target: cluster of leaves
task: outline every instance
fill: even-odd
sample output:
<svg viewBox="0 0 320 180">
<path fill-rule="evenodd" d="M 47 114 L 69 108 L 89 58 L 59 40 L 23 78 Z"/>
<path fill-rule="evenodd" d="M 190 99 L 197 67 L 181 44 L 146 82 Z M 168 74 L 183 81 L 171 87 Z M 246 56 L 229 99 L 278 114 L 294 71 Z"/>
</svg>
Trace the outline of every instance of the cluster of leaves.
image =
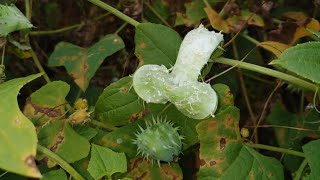
<svg viewBox="0 0 320 180">
<path fill-rule="evenodd" d="M 59 42 L 48 59 L 48 67 L 63 66 L 76 85 L 59 80 L 50 82 L 30 94 L 25 103 L 21 113 L 17 99 L 18 93 L 25 84 L 44 74 L 36 74 L 21 78 L 16 78 L 0 83 L 0 120 L 0 167 L 4 172 L 0 177 L 7 178 L 23 178 L 19 175 L 36 178 L 51 179 L 68 179 L 69 175 L 77 179 L 100 179 L 105 177 L 111 179 L 183 179 L 190 175 L 187 168 L 197 169 L 196 175 L 198 179 L 285 179 L 284 172 L 291 172 L 297 179 L 302 175 L 311 180 L 320 178 L 319 139 L 320 116 L 315 108 L 310 109 L 302 102 L 300 112 L 288 111 L 282 102 L 277 102 L 265 120 L 274 127 L 274 138 L 269 138 L 266 142 L 276 144 L 282 148 L 282 152 L 288 153 L 287 149 L 293 149 L 296 154 L 290 152 L 280 158 L 275 154 L 267 154 L 274 157 L 266 156 L 255 150 L 249 140 L 241 136 L 239 128 L 240 112 L 234 101 L 237 91 L 236 84 L 229 81 L 230 74 L 220 77 L 220 81 L 229 84 L 216 83 L 212 87 L 218 94 L 219 104 L 215 116 L 206 119 L 196 120 L 185 116 L 171 104 L 144 104 L 132 87 L 132 78 L 128 75 L 106 87 L 96 99 L 96 92 L 85 94 L 91 87 L 90 82 L 105 59 L 120 51 L 124 51 L 126 44 L 117 32 L 105 35 L 100 40 L 89 47 L 83 47 L 67 42 Z M 319 34 L 320 26 L 318 21 L 299 12 L 286 11 L 281 16 L 299 23 L 295 28 L 290 39 L 285 42 L 279 41 L 273 36 L 261 42 L 254 40 L 257 45 L 274 54 L 272 64 L 280 70 L 285 70 L 289 78 L 278 76 L 295 84 L 303 85 L 306 81 L 317 92 L 317 87 L 320 82 L 319 70 L 320 64 L 320 42 L 316 41 L 296 45 L 303 37 L 310 36 L 315 40 Z M 168 1 L 152 0 L 145 3 L 145 8 L 137 2 L 124 10 L 133 16 L 142 8 L 145 16 L 150 23 L 138 23 L 135 28 L 135 54 L 139 61 L 139 65 L 150 64 L 165 65 L 168 69 L 174 64 L 182 40 L 180 34 L 168 26 L 172 19 Z M 185 12 L 175 11 L 173 26 L 197 27 L 203 19 L 208 19 L 212 28 L 222 31 L 228 35 L 242 30 L 246 24 L 257 28 L 266 27 L 265 21 L 270 10 L 265 6 L 265 14 L 251 13 L 246 4 L 228 3 L 221 9 L 219 3 L 208 1 L 194 0 L 184 4 Z M 137 155 L 137 146 L 132 142 L 136 132 L 155 117 L 164 117 L 180 127 L 179 134 L 184 137 L 183 152 L 179 162 L 173 162 L 169 165 L 162 162 L 160 167 Z M 0 37 L 8 42 L 7 46 L 12 49 L 13 54 L 19 54 L 24 58 L 30 57 L 33 51 L 29 45 L 18 42 L 9 34 L 15 31 L 32 27 L 32 25 L 14 5 L 0 5 L 0 25 L 7 28 L 0 29 Z M 89 103 L 84 100 L 74 102 L 67 99 L 73 87 L 79 87 L 81 95 L 88 97 Z M 307 90 L 301 90 L 303 99 L 316 106 L 317 94 L 313 100 Z M 202 76 L 211 75 L 212 62 L 203 70 Z M 196 162 L 186 165 L 182 162 L 195 155 Z M 282 33 L 284 29 L 276 29 Z"/>
</svg>

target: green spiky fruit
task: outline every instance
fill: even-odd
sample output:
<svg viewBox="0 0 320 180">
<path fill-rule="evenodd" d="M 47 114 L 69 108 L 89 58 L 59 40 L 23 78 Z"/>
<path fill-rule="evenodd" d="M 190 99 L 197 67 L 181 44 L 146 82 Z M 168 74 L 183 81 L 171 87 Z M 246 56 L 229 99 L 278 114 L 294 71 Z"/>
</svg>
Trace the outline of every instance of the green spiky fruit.
<svg viewBox="0 0 320 180">
<path fill-rule="evenodd" d="M 179 127 L 173 127 L 173 123 L 168 122 L 162 120 L 158 118 L 156 121 L 154 118 L 152 123 L 146 123 L 146 129 L 140 128 L 141 132 L 136 134 L 136 138 L 133 143 L 137 145 L 138 149 L 137 148 L 138 154 L 142 155 L 145 159 L 151 159 L 159 162 L 162 161 L 171 162 L 180 154 L 182 146 L 182 142 L 180 141 L 184 138 L 180 136 L 178 132 Z"/>
</svg>

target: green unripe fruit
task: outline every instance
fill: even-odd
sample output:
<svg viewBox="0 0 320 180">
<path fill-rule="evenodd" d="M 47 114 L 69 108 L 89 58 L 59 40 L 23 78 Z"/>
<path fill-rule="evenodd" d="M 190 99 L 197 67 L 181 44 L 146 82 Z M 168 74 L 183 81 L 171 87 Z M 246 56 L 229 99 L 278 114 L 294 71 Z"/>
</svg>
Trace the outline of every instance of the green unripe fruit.
<svg viewBox="0 0 320 180">
<path fill-rule="evenodd" d="M 136 134 L 136 138 L 133 143 L 137 145 L 138 149 L 137 148 L 138 154 L 141 154 L 144 158 L 158 161 L 158 163 L 161 161 L 171 162 L 180 154 L 182 146 L 182 142 L 180 141 L 184 138 L 180 136 L 178 132 L 178 128 L 172 126 L 173 124 L 169 122 L 164 121 L 157 119 L 156 121 L 154 118 L 152 123 L 146 123 L 147 125 L 146 129 L 140 128 L 141 132 Z"/>
</svg>

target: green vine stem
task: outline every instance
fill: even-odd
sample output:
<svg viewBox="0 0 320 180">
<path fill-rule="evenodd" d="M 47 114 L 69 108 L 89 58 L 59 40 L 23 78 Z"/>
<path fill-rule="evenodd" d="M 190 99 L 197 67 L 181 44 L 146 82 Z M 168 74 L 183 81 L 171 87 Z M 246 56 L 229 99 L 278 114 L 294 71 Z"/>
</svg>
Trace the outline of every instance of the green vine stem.
<svg viewBox="0 0 320 180">
<path fill-rule="evenodd" d="M 288 149 L 276 147 L 262 144 L 245 143 L 243 143 L 247 146 L 258 149 L 262 149 L 270 151 L 278 152 L 292 155 L 301 157 L 305 157 L 304 153 L 301 152 Z"/>
<path fill-rule="evenodd" d="M 32 59 L 33 59 L 35 64 L 38 69 L 43 75 L 43 76 L 47 83 L 51 82 L 50 78 L 49 77 L 43 68 L 37 56 L 32 48 L 31 48 L 30 52 L 31 50 Z"/>
<path fill-rule="evenodd" d="M 171 28 L 172 28 L 170 24 L 155 10 L 148 2 L 144 2 L 144 3 L 152 12 L 155 16 L 157 16 L 158 19 L 167 26 Z"/>
<path fill-rule="evenodd" d="M 139 22 L 130 17 L 126 15 L 120 11 L 105 3 L 99 0 L 87 0 L 90 2 L 101 8 L 106 10 L 113 14 L 119 18 L 132 25 L 136 27 L 137 26 L 140 24 Z"/>
<path fill-rule="evenodd" d="M 244 38 L 253 43 L 257 45 L 257 44 L 261 43 L 255 39 L 244 33 L 240 33 L 240 36 L 244 37 Z"/>
<path fill-rule="evenodd" d="M 114 34 L 119 34 L 119 32 L 120 32 L 126 27 L 128 23 L 126 22 L 120 26 L 115 32 Z"/>
<path fill-rule="evenodd" d="M 36 66 L 41 73 L 43 73 L 43 76 L 47 83 L 51 82 L 50 78 L 49 77 L 43 68 L 36 54 L 32 48 L 31 49 L 31 55 L 34 62 Z M 25 0 L 25 11 L 26 11 L 25 13 L 27 18 L 31 23 L 32 11 L 32 1 L 28 0 Z M 27 43 L 31 48 L 30 42 L 30 40 L 27 34 L 26 39 Z"/>
<path fill-rule="evenodd" d="M 317 90 L 317 86 L 314 84 L 301 79 L 284 73 L 274 70 L 256 65 L 244 62 L 238 61 L 232 59 L 220 57 L 220 58 L 215 59 L 212 61 L 227 65 L 234 66 L 248 70 L 256 72 L 270 76 L 281 79 L 304 88 L 315 92 Z"/>
<path fill-rule="evenodd" d="M 61 33 L 74 29 L 78 28 L 82 26 L 82 24 L 75 24 L 77 25 L 73 25 L 58 29 L 54 30 L 42 31 L 33 31 L 28 34 L 32 36 L 48 35 L 54 34 Z"/>
<path fill-rule="evenodd" d="M 59 165 L 67 172 L 73 177 L 77 180 L 85 180 L 74 168 L 59 156 L 48 149 L 40 145 L 38 145 L 37 148 L 38 152 L 40 152 L 46 155 L 49 159 L 53 161 Z"/>
<path fill-rule="evenodd" d="M 237 73 L 239 77 L 241 93 L 242 93 L 244 101 L 248 110 L 252 123 L 256 128 L 257 122 L 257 118 L 256 118 L 252 108 L 251 104 L 246 87 L 242 72 L 241 68 L 237 68 Z M 241 61 L 240 60 L 238 52 L 238 49 L 236 45 L 235 41 L 232 41 L 232 48 L 234 56 L 237 61 Z M 258 132 L 254 133 L 255 143 L 258 143 Z M 234 37 L 233 33 L 232 35 L 232 39 Z"/>
<path fill-rule="evenodd" d="M 29 33 L 30 36 L 34 36 L 49 35 L 61 33 L 72 30 L 72 29 L 76 29 L 81 27 L 82 25 L 83 27 L 83 23 L 80 23 L 73 25 L 57 29 L 53 30 L 43 31 L 33 31 Z M 95 21 L 97 21 L 111 14 L 109 11 L 108 13 L 104 14 L 102 14 L 102 15 L 92 19 Z"/>
<path fill-rule="evenodd" d="M 307 159 L 304 159 L 300 166 L 299 165 L 299 169 L 298 169 L 294 178 L 294 180 L 300 180 L 301 178 L 301 174 L 302 176 L 303 171 L 307 165 L 308 163 Z"/>
</svg>

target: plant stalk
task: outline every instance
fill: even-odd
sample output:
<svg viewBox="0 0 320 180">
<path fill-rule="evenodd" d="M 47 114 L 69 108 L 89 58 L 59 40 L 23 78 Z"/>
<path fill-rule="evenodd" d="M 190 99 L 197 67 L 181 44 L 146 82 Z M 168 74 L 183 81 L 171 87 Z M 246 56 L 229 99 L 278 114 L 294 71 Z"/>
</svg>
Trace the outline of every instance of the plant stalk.
<svg viewBox="0 0 320 180">
<path fill-rule="evenodd" d="M 248 70 L 256 72 L 270 76 L 281 79 L 304 88 L 315 92 L 317 88 L 318 87 L 314 84 L 296 77 L 290 75 L 271 69 L 248 63 L 234 60 L 232 59 L 220 57 L 212 61 L 227 65 L 234 66 Z"/>
<path fill-rule="evenodd" d="M 292 150 L 283 148 L 276 147 L 262 144 L 245 143 L 243 143 L 247 146 L 258 149 L 262 149 L 270 151 L 278 152 L 292 155 L 301 157 L 305 157 L 304 153 L 302 152 Z"/>
<path fill-rule="evenodd" d="M 74 168 L 63 159 L 59 156 L 50 150 L 44 147 L 45 146 L 38 145 L 37 148 L 38 151 L 44 154 L 50 159 L 59 165 L 67 172 L 73 177 L 78 180 L 85 180 Z"/>
<path fill-rule="evenodd" d="M 307 165 L 308 163 L 307 159 L 304 159 L 300 166 L 299 165 L 299 169 L 298 169 L 294 178 L 294 180 L 300 180 L 301 178 L 301 174 L 302 176 L 303 171 Z"/>
<path fill-rule="evenodd" d="M 136 27 L 140 24 L 139 22 L 128 16 L 123 13 L 115 8 L 99 0 L 87 0 L 90 2 L 101 8 L 106 10 L 113 14 L 119 18 L 132 25 Z"/>
</svg>

